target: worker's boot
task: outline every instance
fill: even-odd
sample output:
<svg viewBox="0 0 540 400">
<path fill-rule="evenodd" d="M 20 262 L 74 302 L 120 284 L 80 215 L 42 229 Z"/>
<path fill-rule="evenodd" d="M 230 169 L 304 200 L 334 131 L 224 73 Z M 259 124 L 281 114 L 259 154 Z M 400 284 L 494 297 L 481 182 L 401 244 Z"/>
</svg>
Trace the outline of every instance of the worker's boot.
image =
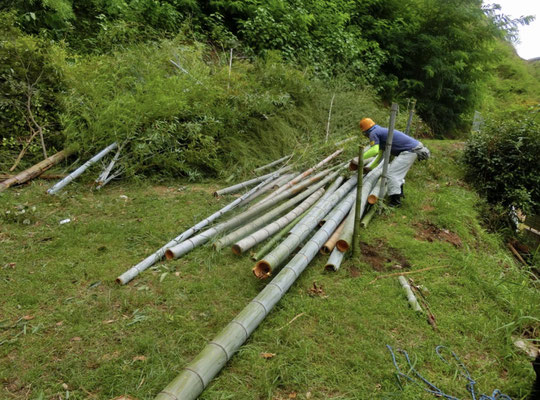
<svg viewBox="0 0 540 400">
<path fill-rule="evenodd" d="M 391 207 L 400 207 L 401 205 L 401 196 L 400 194 L 396 194 L 394 195 L 390 195 L 388 205 Z"/>
<path fill-rule="evenodd" d="M 400 194 L 401 198 L 405 199 L 404 190 L 404 184 L 402 184 L 400 188 L 401 192 Z"/>
</svg>

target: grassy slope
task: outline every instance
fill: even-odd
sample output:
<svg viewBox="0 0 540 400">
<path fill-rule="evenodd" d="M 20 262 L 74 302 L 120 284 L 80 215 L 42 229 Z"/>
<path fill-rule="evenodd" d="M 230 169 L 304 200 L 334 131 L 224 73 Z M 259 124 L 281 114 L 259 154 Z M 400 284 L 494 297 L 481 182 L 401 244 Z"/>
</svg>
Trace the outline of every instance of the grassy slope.
<svg viewBox="0 0 540 400">
<path fill-rule="evenodd" d="M 44 195 L 44 182 L 36 181 L 26 187 L 14 189 L 1 196 L 0 265 L 0 320 L 5 320 L 0 331 L 0 398 L 66 398 L 66 386 L 70 398 L 108 399 L 125 393 L 140 399 L 151 399 L 265 286 L 250 275 L 251 262 L 226 251 L 219 255 L 206 246 L 178 260 L 161 265 L 124 287 L 116 286 L 114 278 L 180 232 L 230 200 L 215 200 L 211 195 L 218 183 L 191 185 L 180 191 L 181 182 L 159 187 L 142 184 L 117 184 L 93 193 L 86 184 L 74 183 L 57 198 Z M 478 221 L 478 196 L 462 182 L 458 165 L 459 145 L 451 142 L 428 141 L 434 157 L 427 163 L 415 165 L 408 176 L 403 208 L 376 218 L 362 239 L 384 254 L 390 246 L 400 251 L 414 269 L 443 265 L 447 267 L 410 276 L 429 289 L 429 300 L 440 327 L 437 332 L 411 310 L 395 277 L 369 284 L 378 274 L 395 272 L 392 261 L 385 264 L 386 272 L 376 272 L 365 257 L 346 261 L 339 273 L 323 272 L 324 257 L 318 257 L 203 394 L 202 399 L 287 399 L 295 392 L 298 399 L 434 398 L 409 385 L 404 392 L 398 389 L 386 344 L 407 349 L 419 370 L 454 396 L 465 397 L 465 380 L 435 358 L 434 347 L 444 343 L 459 354 L 478 382 L 478 389 L 488 394 L 496 387 L 515 398 L 524 398 L 534 377 L 528 359 L 514 349 L 510 336 L 526 329 L 540 331 L 528 316 L 539 318 L 537 290 L 494 235 L 484 232 Z M 424 221 L 458 234 L 462 242 L 461 248 L 439 240 L 431 242 L 417 238 L 418 225 Z M 28 205 L 29 225 L 3 214 L 20 204 Z M 325 296 L 310 296 L 308 291 L 314 282 L 323 288 Z M 262 359 L 261 352 L 276 353 L 272 359 Z M 63 218 L 72 218 L 70 224 L 58 225 Z"/>
</svg>

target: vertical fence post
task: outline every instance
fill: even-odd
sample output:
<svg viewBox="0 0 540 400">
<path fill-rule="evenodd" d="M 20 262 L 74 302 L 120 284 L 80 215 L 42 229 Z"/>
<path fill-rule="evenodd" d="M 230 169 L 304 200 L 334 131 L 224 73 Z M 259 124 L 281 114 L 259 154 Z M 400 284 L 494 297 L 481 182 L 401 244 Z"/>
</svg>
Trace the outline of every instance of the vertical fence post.
<svg viewBox="0 0 540 400">
<path fill-rule="evenodd" d="M 413 98 L 411 107 L 409 111 L 409 115 L 406 127 L 405 134 L 409 134 L 410 129 L 415 111 L 415 109 L 416 99 L 414 99 Z"/>
<path fill-rule="evenodd" d="M 385 195 L 386 189 L 387 173 L 391 150 L 393 138 L 395 123 L 396 116 L 398 111 L 398 103 L 392 103 L 390 115 L 390 119 L 386 144 L 384 154 L 383 169 L 381 179 L 381 185 L 379 195 L 379 199 L 383 200 Z"/>
<path fill-rule="evenodd" d="M 364 149 L 359 139 L 358 150 L 358 167 L 357 174 L 358 172 L 357 191 L 356 197 L 355 216 L 354 226 L 353 241 L 353 255 L 356 259 L 360 254 L 360 224 L 362 216 L 361 215 L 361 203 L 363 180 L 363 157 Z"/>
</svg>

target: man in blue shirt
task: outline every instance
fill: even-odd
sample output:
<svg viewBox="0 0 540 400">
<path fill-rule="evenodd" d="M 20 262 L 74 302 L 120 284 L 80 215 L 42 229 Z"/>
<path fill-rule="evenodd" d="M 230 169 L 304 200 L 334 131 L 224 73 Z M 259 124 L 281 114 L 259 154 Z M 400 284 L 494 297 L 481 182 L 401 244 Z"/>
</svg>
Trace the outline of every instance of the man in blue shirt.
<svg viewBox="0 0 540 400">
<path fill-rule="evenodd" d="M 400 206 L 403 195 L 403 189 L 404 179 L 408 171 L 416 159 L 425 160 L 429 158 L 430 152 L 422 143 L 398 130 L 394 130 L 391 150 L 391 154 L 394 158 L 388 167 L 387 178 L 389 201 L 389 206 Z M 365 118 L 360 121 L 360 127 L 364 134 L 370 141 L 370 147 L 364 154 L 364 159 L 372 157 L 376 157 L 374 161 L 369 164 L 368 169 L 372 169 L 378 165 L 382 157 L 383 152 L 385 148 L 388 135 L 388 129 L 377 125 L 371 118 Z"/>
</svg>

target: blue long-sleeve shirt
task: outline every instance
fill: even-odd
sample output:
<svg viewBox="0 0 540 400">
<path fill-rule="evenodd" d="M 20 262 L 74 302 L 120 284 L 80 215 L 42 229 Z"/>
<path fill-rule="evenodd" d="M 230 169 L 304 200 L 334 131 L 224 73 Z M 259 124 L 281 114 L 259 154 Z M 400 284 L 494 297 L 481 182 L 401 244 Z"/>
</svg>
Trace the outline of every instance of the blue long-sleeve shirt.
<svg viewBox="0 0 540 400">
<path fill-rule="evenodd" d="M 416 140 L 402 132 L 394 129 L 391 151 L 391 155 L 397 155 L 404 151 L 409 151 L 413 149 L 418 146 L 420 142 Z M 384 150 L 385 148 L 388 135 L 388 129 L 380 126 L 376 124 L 366 132 L 369 134 L 370 144 L 372 146 L 379 145 L 379 150 Z"/>
</svg>

